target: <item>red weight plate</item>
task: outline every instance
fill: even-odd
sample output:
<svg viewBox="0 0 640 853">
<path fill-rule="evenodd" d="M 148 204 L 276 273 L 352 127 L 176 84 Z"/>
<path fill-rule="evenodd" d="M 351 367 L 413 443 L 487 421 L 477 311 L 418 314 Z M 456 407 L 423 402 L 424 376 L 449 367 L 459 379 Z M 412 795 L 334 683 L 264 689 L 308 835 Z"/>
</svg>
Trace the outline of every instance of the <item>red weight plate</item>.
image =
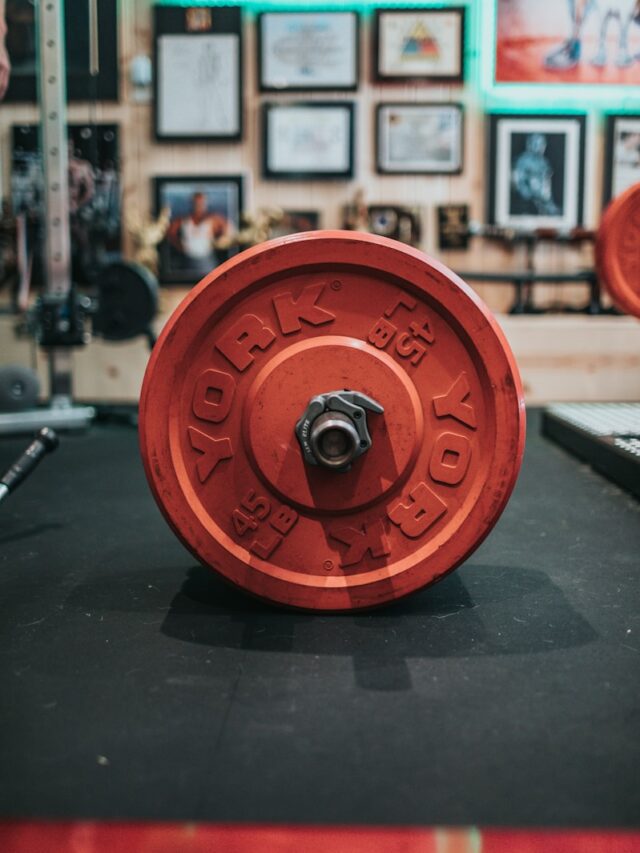
<svg viewBox="0 0 640 853">
<path fill-rule="evenodd" d="M 598 230 L 596 244 L 596 265 L 599 276 L 617 307 L 629 314 L 640 317 L 640 183 L 637 183 L 615 198 L 607 207 Z"/>
<path fill-rule="evenodd" d="M 235 585 L 266 599 L 302 608 L 335 610 L 368 607 L 395 600 L 440 578 L 461 563 L 488 534 L 506 504 L 519 472 L 524 442 L 524 407 L 517 367 L 497 323 L 475 293 L 442 264 L 393 240 L 352 232 L 322 231 L 278 239 L 240 254 L 201 281 L 173 314 L 154 348 L 143 385 L 140 414 L 141 447 L 147 476 L 158 504 L 178 536 L 197 557 Z M 306 464 L 294 429 L 312 397 L 338 389 L 357 391 L 381 403 L 385 413 L 368 416 L 372 445 L 345 473 Z"/>
</svg>

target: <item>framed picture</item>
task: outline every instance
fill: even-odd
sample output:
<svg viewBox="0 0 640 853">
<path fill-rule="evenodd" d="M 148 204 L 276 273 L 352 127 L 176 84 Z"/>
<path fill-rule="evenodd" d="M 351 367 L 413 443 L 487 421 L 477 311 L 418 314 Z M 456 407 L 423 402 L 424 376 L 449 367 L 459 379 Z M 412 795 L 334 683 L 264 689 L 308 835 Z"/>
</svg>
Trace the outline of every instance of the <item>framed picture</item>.
<svg viewBox="0 0 640 853">
<path fill-rule="evenodd" d="M 81 0 L 65 0 L 66 89 L 68 99 L 72 101 L 114 101 L 118 99 L 118 47 L 117 0 L 102 0 L 94 4 Z M 37 94 L 37 42 L 35 12 L 35 3 L 31 0 L 6 0 L 5 10 L 7 30 L 6 45 L 12 68 L 7 92 L 5 102 L 35 102 Z M 96 44 L 91 43 L 92 33 L 96 33 Z M 94 11 L 96 15 L 95 22 L 92 17 Z"/>
<path fill-rule="evenodd" d="M 467 250 L 470 242 L 469 223 L 469 204 L 449 204 L 437 206 L 438 248 L 443 251 L 458 250 Z"/>
<path fill-rule="evenodd" d="M 69 124 L 67 128 L 71 252 L 73 280 L 79 284 L 91 284 L 99 272 L 109 263 L 120 257 L 121 241 L 121 205 L 118 126 L 114 124 Z M 12 165 L 11 188 L 14 213 L 26 213 L 28 251 L 31 258 L 32 284 L 39 285 L 43 281 L 44 201 L 42 167 L 38 125 L 27 124 L 12 126 Z"/>
<path fill-rule="evenodd" d="M 258 59 L 259 87 L 261 91 L 356 90 L 358 82 L 359 52 L 359 21 L 357 13 L 353 11 L 295 12 L 285 11 L 263 12 L 258 17 Z"/>
<path fill-rule="evenodd" d="M 491 224 L 525 231 L 540 228 L 555 228 L 566 231 L 582 224 L 584 185 L 584 155 L 585 117 L 581 115 L 531 115 L 495 114 L 489 116 L 489 172 L 488 219 Z"/>
<path fill-rule="evenodd" d="M 320 228 L 320 213 L 316 210 L 283 210 L 283 217 L 271 230 L 270 238 L 285 236 L 296 233 L 317 230 Z"/>
<path fill-rule="evenodd" d="M 463 7 L 432 8 L 404 8 L 376 9 L 374 15 L 373 61 L 374 79 L 384 82 L 421 81 L 459 82 L 463 81 L 465 11 Z"/>
<path fill-rule="evenodd" d="M 572 0 L 491 0 L 497 4 L 495 81 L 499 83 L 538 83 L 640 85 L 640 63 L 635 59 L 640 51 L 640 27 L 637 22 L 637 4 L 632 0 L 588 2 Z"/>
<path fill-rule="evenodd" d="M 292 179 L 346 179 L 353 176 L 354 166 L 354 105 L 350 102 L 299 102 L 283 104 L 268 103 L 263 105 L 263 174 L 265 178 Z"/>
<path fill-rule="evenodd" d="M 640 115 L 607 115 L 606 120 L 606 143 L 604 179 L 603 204 L 606 204 L 633 184 L 640 182 Z"/>
<path fill-rule="evenodd" d="M 154 47 L 155 72 L 154 77 L 155 136 L 158 141 L 238 141 L 242 135 L 242 47 L 241 12 L 239 7 L 193 7 L 160 5 L 154 7 L 155 34 Z"/>
<path fill-rule="evenodd" d="M 243 202 L 243 177 L 237 176 L 159 176 L 154 179 L 156 212 L 168 207 L 170 214 L 170 224 L 166 234 L 159 246 L 159 278 L 161 282 L 195 284 L 206 274 L 237 251 L 237 247 L 228 247 L 230 240 L 239 228 Z"/>
<path fill-rule="evenodd" d="M 379 173 L 402 174 L 455 174 L 462 171 L 463 157 L 463 113 L 460 104 L 403 103 L 399 104 L 380 104 L 376 109 L 377 169 Z"/>
</svg>

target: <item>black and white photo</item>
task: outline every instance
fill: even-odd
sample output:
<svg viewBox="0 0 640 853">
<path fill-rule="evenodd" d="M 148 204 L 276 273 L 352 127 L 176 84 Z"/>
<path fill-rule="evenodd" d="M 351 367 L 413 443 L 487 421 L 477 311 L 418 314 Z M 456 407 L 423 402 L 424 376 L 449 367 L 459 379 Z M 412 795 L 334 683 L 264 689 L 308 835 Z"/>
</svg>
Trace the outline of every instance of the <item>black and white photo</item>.
<svg viewBox="0 0 640 853">
<path fill-rule="evenodd" d="M 489 194 L 488 219 L 491 224 L 525 231 L 540 228 L 556 228 L 560 230 L 569 230 L 582 224 L 584 187 L 584 136 L 585 118 L 581 115 L 494 115 L 489 116 Z"/>
</svg>

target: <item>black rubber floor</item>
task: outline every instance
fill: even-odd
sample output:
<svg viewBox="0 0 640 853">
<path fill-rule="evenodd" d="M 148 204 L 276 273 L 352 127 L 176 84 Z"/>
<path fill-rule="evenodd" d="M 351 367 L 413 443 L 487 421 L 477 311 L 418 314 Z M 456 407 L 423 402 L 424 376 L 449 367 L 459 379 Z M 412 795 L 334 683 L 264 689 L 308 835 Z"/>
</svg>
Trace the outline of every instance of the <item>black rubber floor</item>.
<svg viewBox="0 0 640 853">
<path fill-rule="evenodd" d="M 1 815 L 127 817 L 232 821 L 519 825 L 638 825 L 640 807 L 640 504 L 539 436 L 537 412 L 533 414 L 523 472 L 511 502 L 494 532 L 466 565 L 438 585 L 392 607 L 366 615 L 316 616 L 279 611 L 227 589 L 185 551 L 161 518 L 144 481 L 134 429 L 96 426 L 87 436 L 64 439 L 59 450 L 0 509 L 0 811 Z M 6 467 L 25 442 L 0 440 L 0 462 Z"/>
</svg>

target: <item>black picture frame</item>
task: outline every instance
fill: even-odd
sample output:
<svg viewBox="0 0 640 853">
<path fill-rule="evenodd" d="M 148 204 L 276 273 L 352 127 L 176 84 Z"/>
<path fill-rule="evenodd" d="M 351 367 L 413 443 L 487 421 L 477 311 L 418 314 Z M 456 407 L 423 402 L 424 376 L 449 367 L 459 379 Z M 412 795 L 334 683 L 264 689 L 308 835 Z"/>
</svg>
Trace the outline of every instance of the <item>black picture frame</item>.
<svg viewBox="0 0 640 853">
<path fill-rule="evenodd" d="M 375 108 L 375 152 L 376 170 L 378 174 L 393 175 L 460 175 L 464 168 L 464 109 L 461 103 L 447 102 L 381 102 Z M 452 129 L 455 136 L 455 142 L 452 149 L 454 156 L 450 161 L 450 167 L 446 167 L 446 161 L 438 163 L 438 150 L 433 151 L 431 166 L 424 157 L 422 167 L 418 167 L 419 158 L 409 161 L 404 168 L 393 168 L 391 163 L 393 159 L 390 149 L 392 143 L 383 138 L 385 115 L 388 111 L 395 111 L 399 114 L 403 113 L 407 115 L 424 113 L 425 118 L 431 113 L 448 113 L 455 118 Z M 425 145 L 436 140 L 436 129 L 432 128 L 425 136 Z M 415 128 L 412 128 L 409 143 L 413 145 L 414 154 L 417 149 Z"/>
<path fill-rule="evenodd" d="M 360 15 L 354 10 L 336 8 L 323 10 L 273 10 L 261 12 L 257 17 L 257 66 L 258 88 L 260 92 L 267 93 L 292 92 L 322 92 L 335 91 L 352 92 L 358 89 L 360 74 Z M 265 61 L 267 54 L 267 24 L 269 19 L 282 21 L 293 16 L 298 19 L 306 18 L 310 21 L 315 18 L 330 16 L 335 17 L 350 18 L 353 22 L 349 48 L 351 57 L 352 82 L 313 83 L 312 81 L 288 83 L 284 81 L 278 85 L 269 82 L 265 77 Z M 345 26 L 339 27 L 339 33 L 345 33 Z M 294 49 L 300 45 L 290 45 L 289 50 Z M 333 63 L 326 63 L 335 68 L 335 58 Z M 311 70 L 307 68 L 304 73 L 310 74 Z M 341 51 L 337 50 L 339 59 Z"/>
<path fill-rule="evenodd" d="M 117 0 L 97 0 L 98 24 L 98 73 L 92 75 L 89 64 L 89 8 L 86 0 L 68 0 L 65 4 L 66 90 L 68 101 L 119 101 L 118 45 L 119 41 L 117 7 Z M 12 70 L 4 103 L 36 102 L 37 98 L 37 44 L 34 6 L 27 0 L 11 0 L 6 5 L 7 30 L 6 43 L 12 65 Z"/>
<path fill-rule="evenodd" d="M 158 248 L 158 276 L 160 284 L 183 285 L 195 285 L 202 277 L 239 251 L 237 245 L 224 251 L 211 249 L 211 259 L 199 255 L 195 258 L 183 249 L 178 248 L 174 236 L 181 226 L 176 223 L 187 218 L 185 213 L 193 203 L 195 194 L 204 193 L 207 198 L 207 206 L 212 217 L 223 216 L 230 224 L 230 234 L 240 229 L 244 203 L 244 177 L 239 174 L 225 175 L 159 175 L 152 178 L 155 212 L 157 216 L 166 205 L 171 209 L 171 219 L 168 231 Z M 229 191 L 226 198 L 232 203 L 224 208 L 224 189 Z M 215 232 L 217 223 L 211 223 L 212 236 Z M 205 235 L 200 232 L 195 238 L 201 241 Z"/>
<path fill-rule="evenodd" d="M 455 84 L 464 82 L 466 10 L 464 6 L 426 7 L 392 7 L 375 9 L 373 17 L 372 60 L 372 73 L 374 81 L 380 83 L 442 83 Z M 405 72 L 391 73 L 382 57 L 382 53 L 386 38 L 385 27 L 389 26 L 392 19 L 399 24 L 406 18 L 408 27 L 416 16 L 431 18 L 434 23 L 436 19 L 450 16 L 456 23 L 458 30 L 457 36 L 453 40 L 458 52 L 458 60 L 454 71 L 437 72 L 437 69 L 431 68 L 421 73 L 415 69 L 407 68 Z M 407 61 L 411 62 L 411 52 L 409 52 Z M 415 38 L 418 47 L 421 39 Z"/>
<path fill-rule="evenodd" d="M 605 159 L 603 173 L 603 185 L 602 206 L 604 207 L 616 196 L 635 183 L 640 181 L 640 114 L 626 114 L 610 113 L 605 116 Z M 618 134 L 626 133 L 636 139 L 633 143 L 633 157 L 626 163 L 616 162 L 620 159 L 619 145 Z M 623 166 L 627 166 L 627 175 L 618 174 Z"/>
<path fill-rule="evenodd" d="M 539 228 L 555 228 L 561 231 L 568 231 L 583 224 L 584 196 L 586 115 L 581 113 L 560 114 L 534 113 L 528 114 L 506 113 L 494 113 L 487 116 L 488 159 L 487 164 L 488 187 L 487 200 L 487 223 L 500 227 L 529 232 Z M 525 197 L 527 181 L 532 185 L 533 178 L 536 188 L 532 197 Z M 532 156 L 519 159 L 528 153 Z"/>
<path fill-rule="evenodd" d="M 157 142 L 177 143 L 208 142 L 237 142 L 242 140 L 244 127 L 243 90 L 243 50 L 242 11 L 240 6 L 205 6 L 191 7 L 179 5 L 160 5 L 153 8 L 154 35 L 153 40 L 153 119 L 154 137 Z M 236 113 L 230 120 L 230 129 L 215 130 L 210 128 L 187 127 L 183 120 L 170 120 L 163 113 L 165 89 L 165 77 L 161 59 L 162 45 L 168 48 L 171 38 L 178 39 L 193 39 L 193 48 L 205 46 L 203 40 L 207 38 L 210 49 L 215 42 L 228 48 L 237 39 L 235 60 L 232 64 L 221 59 L 217 67 L 231 76 L 231 80 L 221 81 L 221 85 L 215 87 L 209 79 L 203 87 L 206 96 L 215 98 L 230 92 L 230 97 L 225 106 Z M 202 15 L 204 10 L 209 10 L 209 15 L 199 20 L 210 21 L 210 25 L 193 29 L 189 22 L 195 8 Z M 180 109 L 185 109 L 186 97 L 190 92 L 187 86 L 180 90 Z M 180 127 L 180 132 L 163 128 L 166 120 L 171 128 Z M 192 52 L 180 50 L 181 59 Z M 176 77 L 173 73 L 169 78 L 176 84 Z M 209 115 L 215 115 L 215 110 L 211 110 Z M 204 112 L 198 118 L 201 123 Z"/>
<path fill-rule="evenodd" d="M 350 101 L 297 101 L 280 103 L 274 102 L 267 102 L 262 105 L 262 175 L 264 179 L 287 180 L 347 180 L 353 178 L 355 157 L 354 152 L 355 104 Z M 319 138 L 316 150 L 307 149 L 308 168 L 298 165 L 305 155 L 304 145 L 291 143 L 289 153 L 279 154 L 277 158 L 287 164 L 286 168 L 274 168 L 273 163 L 274 152 L 273 143 L 284 145 L 287 134 L 282 132 L 282 126 L 271 137 L 271 123 L 277 114 L 293 116 L 294 111 L 299 111 L 301 123 L 304 117 L 301 111 L 309 111 L 318 112 L 316 120 L 306 126 L 320 133 L 325 132 L 330 137 L 329 113 L 343 110 L 346 121 L 342 124 L 346 132 L 341 153 L 345 163 L 344 168 L 318 168 L 319 151 L 323 141 Z M 326 114 L 323 122 L 320 115 L 323 110 Z M 334 123 L 333 130 L 339 130 L 338 123 Z M 296 166 L 296 156 L 300 159 Z"/>
</svg>

